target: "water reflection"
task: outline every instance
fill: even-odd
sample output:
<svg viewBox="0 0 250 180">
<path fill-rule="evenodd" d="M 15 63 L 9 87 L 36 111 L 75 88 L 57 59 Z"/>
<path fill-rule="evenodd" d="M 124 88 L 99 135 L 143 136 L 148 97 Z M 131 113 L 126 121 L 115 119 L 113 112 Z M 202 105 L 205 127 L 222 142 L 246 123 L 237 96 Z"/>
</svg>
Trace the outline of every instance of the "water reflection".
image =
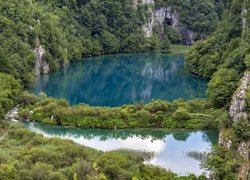
<svg viewBox="0 0 250 180">
<path fill-rule="evenodd" d="M 77 143 L 91 147 L 100 150 L 105 151 L 124 148 L 153 152 L 157 155 L 148 163 L 161 166 L 165 168 L 184 175 L 190 172 L 199 175 L 203 172 L 199 166 L 200 162 L 199 161 L 188 156 L 188 152 L 201 152 L 209 151 L 211 144 L 216 143 L 218 139 L 218 133 L 215 131 L 189 131 L 183 130 L 169 131 L 162 129 L 135 129 L 115 130 L 93 129 L 71 128 L 67 128 L 55 126 L 51 126 L 35 123 L 26 122 L 24 127 L 48 137 L 58 137 L 72 140 Z"/>
<path fill-rule="evenodd" d="M 42 91 L 53 97 L 61 98 L 65 98 L 69 100 L 71 104 L 84 103 L 97 106 L 118 106 L 131 103 L 142 100 L 146 102 L 152 99 L 164 99 L 170 101 L 180 98 L 189 99 L 200 97 L 205 97 L 206 85 L 206 81 L 191 75 L 183 67 L 184 60 L 183 56 L 179 55 L 147 54 L 127 54 L 125 55 L 117 55 L 97 57 L 84 59 L 82 62 L 72 64 L 68 67 L 66 69 L 60 70 L 48 76 L 44 76 L 38 79 L 31 91 L 38 93 Z"/>
</svg>

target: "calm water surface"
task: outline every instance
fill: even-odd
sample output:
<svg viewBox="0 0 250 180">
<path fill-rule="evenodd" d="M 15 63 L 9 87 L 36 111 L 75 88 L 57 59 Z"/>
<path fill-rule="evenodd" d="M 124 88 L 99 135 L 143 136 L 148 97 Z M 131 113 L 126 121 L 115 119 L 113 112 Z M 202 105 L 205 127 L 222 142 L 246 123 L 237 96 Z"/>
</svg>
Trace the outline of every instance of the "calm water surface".
<svg viewBox="0 0 250 180">
<path fill-rule="evenodd" d="M 72 140 L 76 143 L 94 148 L 99 150 L 106 151 L 124 148 L 135 150 L 140 150 L 150 152 L 154 152 L 156 155 L 149 163 L 163 167 L 167 169 L 170 169 L 174 172 L 182 175 L 186 175 L 189 173 L 193 173 L 200 176 L 204 171 L 200 168 L 200 161 L 193 158 L 188 155 L 189 152 L 208 152 L 210 149 L 212 144 L 215 144 L 218 140 L 218 131 L 193 131 L 181 130 L 171 131 L 160 129 L 134 129 L 116 130 L 94 129 L 68 128 L 57 126 L 51 126 L 38 123 L 26 122 L 25 127 L 35 132 L 42 134 L 47 137 L 58 137 Z"/>
<path fill-rule="evenodd" d="M 192 75 L 184 68 L 184 57 L 180 55 L 152 54 L 122 54 L 120 55 L 115 55 L 87 58 L 80 62 L 71 64 L 66 68 L 46 76 L 42 76 L 34 85 L 31 89 L 31 91 L 36 93 L 43 92 L 50 96 L 58 98 L 66 98 L 71 104 L 84 103 L 95 106 L 118 106 L 143 100 L 145 103 L 153 99 L 162 99 L 170 101 L 180 98 L 188 99 L 199 98 L 204 98 L 205 96 L 207 81 Z"/>
</svg>

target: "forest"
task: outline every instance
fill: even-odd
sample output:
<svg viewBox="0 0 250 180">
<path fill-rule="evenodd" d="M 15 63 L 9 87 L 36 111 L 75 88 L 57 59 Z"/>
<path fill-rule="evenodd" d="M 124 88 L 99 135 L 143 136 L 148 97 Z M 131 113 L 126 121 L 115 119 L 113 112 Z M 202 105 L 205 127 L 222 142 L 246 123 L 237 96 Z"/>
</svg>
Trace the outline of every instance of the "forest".
<svg viewBox="0 0 250 180">
<path fill-rule="evenodd" d="M 63 1 L 55 0 L 51 1 L 45 0 L 23 0 L 17 2 L 10 0 L 0 2 L 0 67 L 0 71 L 6 73 L 14 75 L 16 79 L 20 79 L 26 87 L 33 82 L 34 78 L 35 57 L 33 51 L 35 47 L 42 45 L 45 49 L 45 53 L 42 58 L 50 65 L 50 73 L 59 68 L 64 67 L 69 63 L 81 60 L 82 57 L 95 56 L 103 54 L 138 52 L 160 51 L 169 52 L 170 43 L 179 43 L 180 34 L 170 27 L 166 29 L 166 37 L 163 39 L 159 36 L 156 29 L 152 37 L 146 38 L 142 30 L 142 26 L 146 23 L 149 16 L 149 5 L 140 3 L 135 8 L 132 0 L 107 0 L 103 1 L 95 0 L 78 0 Z M 216 27 L 221 16 L 221 12 L 225 3 L 222 1 L 216 1 L 210 0 L 203 3 L 199 0 L 186 1 L 182 3 L 177 3 L 180 1 L 161 0 L 162 5 L 175 7 L 180 12 L 183 22 L 188 27 L 196 31 L 203 37 L 211 33 Z M 156 8 L 159 6 L 157 0 Z M 195 16 L 190 13 L 191 12 L 195 13 Z"/>
<path fill-rule="evenodd" d="M 146 104 L 140 102 L 115 108 L 103 107 L 94 107 L 84 104 L 70 106 L 66 100 L 49 97 L 43 93 L 35 95 L 24 90 L 35 80 L 35 68 L 36 58 L 33 50 L 41 44 L 45 49 L 44 60 L 49 63 L 51 72 L 64 67 L 85 57 L 116 53 L 159 52 L 169 52 L 172 44 L 180 43 L 180 35 L 174 29 L 166 28 L 166 36 L 161 39 L 156 28 L 152 37 L 145 37 L 141 27 L 148 21 L 150 5 L 143 4 L 140 0 L 136 9 L 132 0 L 52 0 L 25 0 L 17 1 L 5 0 L 0 2 L 0 148 L 0 179 L 8 180 L 17 179 L 96 179 L 100 180 L 111 179 L 184 179 L 207 179 L 203 176 L 198 177 L 194 175 L 180 176 L 162 168 L 143 164 L 144 160 L 151 157 L 150 153 L 121 150 L 102 152 L 83 146 L 78 145 L 70 141 L 53 138 L 49 139 L 31 132 L 19 125 L 14 125 L 3 120 L 5 114 L 18 104 L 20 109 L 19 115 L 22 120 L 33 119 L 39 122 L 48 124 L 90 128 L 132 128 L 137 127 L 201 129 L 219 129 L 224 138 L 231 140 L 231 149 L 218 145 L 213 147 L 213 151 L 208 155 L 204 167 L 211 171 L 214 179 L 236 179 L 243 165 L 249 165 L 249 160 L 244 159 L 239 152 L 239 146 L 250 139 L 250 125 L 249 121 L 250 109 L 250 92 L 246 91 L 246 104 L 247 120 L 242 119 L 236 122 L 231 120 L 228 113 L 232 99 L 240 84 L 244 73 L 250 72 L 250 49 L 249 45 L 250 35 L 249 26 L 250 14 L 250 5 L 248 1 L 236 0 L 187 0 L 183 1 L 165 0 L 158 1 L 153 5 L 156 9 L 165 6 L 174 7 L 180 14 L 180 19 L 186 27 L 198 33 L 197 41 L 186 55 L 185 63 L 191 72 L 209 80 L 207 92 L 208 99 L 197 99 L 186 101 L 181 99 L 170 102 L 162 100 L 153 100 Z"/>
</svg>

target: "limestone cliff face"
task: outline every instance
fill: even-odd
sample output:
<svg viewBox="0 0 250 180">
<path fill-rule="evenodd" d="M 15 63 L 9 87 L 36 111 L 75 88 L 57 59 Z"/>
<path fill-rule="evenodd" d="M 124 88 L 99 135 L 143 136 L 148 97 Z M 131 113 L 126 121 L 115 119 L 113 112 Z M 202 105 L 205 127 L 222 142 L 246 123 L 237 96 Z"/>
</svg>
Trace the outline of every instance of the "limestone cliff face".
<svg viewBox="0 0 250 180">
<path fill-rule="evenodd" d="M 246 93 L 249 85 L 250 79 L 250 75 L 249 73 L 245 73 L 241 81 L 241 83 L 239 87 L 236 91 L 232 99 L 229 111 L 230 118 L 235 122 L 236 122 L 242 119 L 245 120 L 247 120 L 247 110 Z"/>
<path fill-rule="evenodd" d="M 48 74 L 49 70 L 49 65 L 43 58 L 43 56 L 45 52 L 45 50 L 40 43 L 40 42 L 39 38 L 36 38 L 36 45 L 33 51 L 36 57 L 35 70 L 35 74 L 38 76 L 42 74 Z"/>
<path fill-rule="evenodd" d="M 239 120 L 243 120 L 248 121 L 247 106 L 247 99 L 246 94 L 250 89 L 250 73 L 246 72 L 243 77 L 240 85 L 233 96 L 230 107 L 229 111 L 229 115 L 232 121 L 234 122 L 238 122 Z M 245 161 L 240 167 L 238 173 L 238 179 L 241 180 L 247 180 L 247 178 L 250 168 L 250 157 L 249 153 L 250 145 L 250 140 L 246 141 L 241 141 L 237 146 L 237 152 L 242 156 Z M 228 149 L 230 149 L 231 148 L 233 143 L 230 139 L 230 138 L 226 137 L 223 130 L 220 130 L 219 143 L 222 146 Z"/>
<path fill-rule="evenodd" d="M 193 32 L 185 28 L 183 24 L 179 21 L 179 15 L 177 11 L 176 11 L 171 7 L 162 7 L 158 9 L 154 9 L 153 6 L 149 8 L 149 12 L 150 16 L 147 23 L 143 26 L 143 30 L 146 37 L 151 37 L 153 34 L 153 29 L 157 27 L 158 28 L 160 28 L 161 34 L 164 34 L 164 27 L 166 26 L 170 26 L 178 31 L 182 36 L 182 40 L 183 44 L 191 45 L 194 44 L 194 40 L 196 33 Z M 154 1 L 152 0 L 145 0 L 144 3 L 145 4 L 149 4 L 154 5 Z"/>
<path fill-rule="evenodd" d="M 242 157 L 246 160 L 246 162 L 242 164 L 239 170 L 238 175 L 238 179 L 241 180 L 246 180 L 248 179 L 247 175 L 248 176 L 250 169 L 250 140 L 249 140 L 245 142 L 241 142 L 238 147 L 238 150 L 237 150 Z"/>
</svg>

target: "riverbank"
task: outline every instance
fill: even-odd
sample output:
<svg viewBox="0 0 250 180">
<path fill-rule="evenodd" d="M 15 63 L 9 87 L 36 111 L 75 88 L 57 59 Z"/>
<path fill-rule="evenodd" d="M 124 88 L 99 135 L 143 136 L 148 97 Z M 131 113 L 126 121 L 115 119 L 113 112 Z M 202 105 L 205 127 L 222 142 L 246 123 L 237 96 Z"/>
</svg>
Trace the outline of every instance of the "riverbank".
<svg viewBox="0 0 250 180">
<path fill-rule="evenodd" d="M 101 129 L 79 128 L 72 128 L 59 126 L 47 125 L 36 122 L 23 122 L 24 126 L 31 131 L 44 135 L 46 137 L 56 137 L 64 139 L 69 139 L 78 144 L 106 152 L 112 150 L 127 149 L 142 152 L 152 153 L 152 157 L 146 162 L 150 164 L 159 166 L 166 169 L 170 169 L 174 172 L 180 175 L 187 175 L 192 173 L 198 176 L 202 174 L 206 170 L 199 167 L 203 160 L 195 158 L 197 154 L 206 154 L 211 150 L 212 144 L 215 145 L 218 141 L 218 131 L 214 130 L 201 131 L 189 130 L 170 130 L 155 128 L 149 128 L 123 129 L 119 130 Z M 178 168 L 181 163 L 183 168 Z"/>
<path fill-rule="evenodd" d="M 46 138 L 28 130 L 19 125 L 15 125 L 8 123 L 0 123 L 0 132 L 5 132 L 5 135 L 1 141 L 0 158 L 0 179 L 75 179 L 86 179 L 89 177 L 102 180 L 113 179 L 120 179 L 121 176 L 126 179 L 133 179 L 131 178 L 141 179 L 159 177 L 179 178 L 176 174 L 159 167 L 145 165 L 144 161 L 151 157 L 150 153 L 127 150 L 118 150 L 106 152 L 102 152 L 88 147 L 76 144 L 69 140 L 64 140 L 57 138 Z"/>
<path fill-rule="evenodd" d="M 214 109 L 208 101 L 203 99 L 199 99 L 187 101 L 181 100 L 176 100 L 171 103 L 166 101 L 160 100 L 151 101 L 147 104 L 140 102 L 134 104 L 119 106 L 121 107 L 98 107 L 81 104 L 70 106 L 66 100 L 47 97 L 44 93 L 37 96 L 25 92 L 20 96 L 19 103 L 20 101 L 19 117 L 24 120 L 28 119 L 47 124 L 59 125 L 75 127 L 94 128 L 119 129 L 130 128 L 165 128 L 174 129 L 178 128 L 191 129 L 213 129 L 218 127 L 218 123 L 217 119 L 223 118 L 226 112 L 224 109 Z"/>
</svg>

